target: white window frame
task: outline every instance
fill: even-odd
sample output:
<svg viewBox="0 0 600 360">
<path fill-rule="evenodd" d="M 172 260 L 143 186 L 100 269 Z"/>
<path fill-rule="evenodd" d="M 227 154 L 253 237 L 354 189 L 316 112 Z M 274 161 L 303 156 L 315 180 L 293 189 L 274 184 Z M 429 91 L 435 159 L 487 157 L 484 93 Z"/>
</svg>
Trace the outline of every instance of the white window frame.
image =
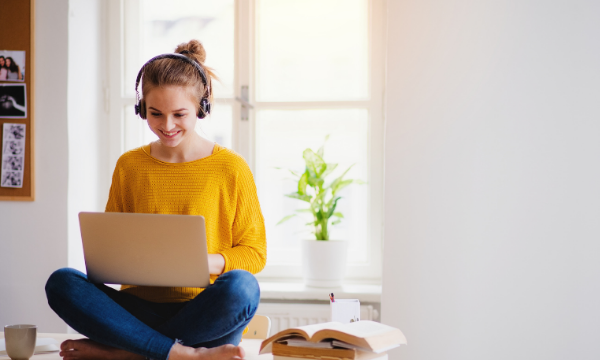
<svg viewBox="0 0 600 360">
<path fill-rule="evenodd" d="M 369 113 L 369 126 L 368 157 L 370 164 L 367 182 L 369 188 L 368 205 L 369 209 L 367 222 L 369 251 L 368 261 L 362 265 L 348 266 L 347 280 L 351 282 L 380 284 L 381 280 L 383 229 L 384 120 L 385 32 L 385 0 L 369 0 L 369 63 L 370 69 L 369 96 L 367 100 L 349 101 L 258 102 L 255 98 L 255 16 L 256 0 L 236 0 L 236 10 L 235 55 L 236 59 L 234 87 L 236 97 L 240 97 L 242 85 L 249 86 L 249 100 L 256 110 L 274 109 L 280 110 L 332 109 L 355 108 L 366 109 Z M 126 46 L 125 42 L 136 43 L 135 29 L 141 29 L 141 19 L 135 16 L 125 19 L 126 14 L 139 14 L 140 0 L 120 0 L 108 2 L 108 63 L 109 87 L 106 96 L 109 102 L 109 144 L 108 148 L 111 172 L 122 153 L 128 136 L 124 123 L 124 108 L 135 104 L 135 97 L 125 95 L 124 86 L 124 58 L 135 54 L 136 46 Z M 233 107 L 232 140 L 232 149 L 244 156 L 253 172 L 255 168 L 255 148 L 256 120 L 252 109 L 248 121 L 241 121 L 241 104 L 233 98 L 219 98 L 216 103 L 239 104 Z M 297 280 L 301 278 L 301 267 L 292 265 L 269 265 L 256 277 L 262 281 Z M 128 35 L 128 40 L 123 41 L 126 31 Z"/>
</svg>

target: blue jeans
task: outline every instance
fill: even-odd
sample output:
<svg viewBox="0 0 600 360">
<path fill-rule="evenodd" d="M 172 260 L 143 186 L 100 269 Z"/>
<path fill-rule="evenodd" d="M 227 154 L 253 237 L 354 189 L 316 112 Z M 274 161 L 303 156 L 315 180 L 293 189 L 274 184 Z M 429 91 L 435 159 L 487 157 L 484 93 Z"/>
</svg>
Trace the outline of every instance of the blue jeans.
<svg viewBox="0 0 600 360">
<path fill-rule="evenodd" d="M 253 275 L 243 270 L 233 270 L 220 275 L 216 281 L 192 300 L 182 303 L 154 303 L 104 285 L 91 283 L 85 274 L 70 268 L 56 270 L 49 278 L 45 288 L 49 305 L 67 324 L 80 333 L 97 342 L 157 360 L 166 360 L 173 345 L 177 342 L 194 347 L 214 347 L 226 344 L 239 345 L 243 331 L 254 315 L 259 302 L 260 292 L 258 284 Z"/>
</svg>

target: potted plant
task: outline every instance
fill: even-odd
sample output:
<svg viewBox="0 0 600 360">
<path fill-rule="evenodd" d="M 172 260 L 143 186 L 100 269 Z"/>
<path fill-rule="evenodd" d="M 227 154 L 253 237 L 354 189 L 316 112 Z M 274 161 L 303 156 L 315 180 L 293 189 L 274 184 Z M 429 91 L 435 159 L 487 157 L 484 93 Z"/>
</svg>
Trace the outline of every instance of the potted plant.
<svg viewBox="0 0 600 360">
<path fill-rule="evenodd" d="M 338 195 L 341 190 L 354 183 L 360 184 L 365 183 L 361 180 L 343 179 L 352 166 L 348 168 L 340 175 L 328 183 L 327 177 L 337 168 L 338 164 L 326 163 L 324 159 L 324 146 L 321 146 L 316 153 L 310 148 L 305 149 L 303 153 L 305 164 L 305 170 L 302 174 L 289 170 L 297 181 L 297 192 L 284 195 L 307 203 L 308 208 L 296 210 L 296 212 L 283 218 L 278 225 L 302 213 L 310 213 L 313 219 L 305 224 L 311 228 L 315 238 L 302 241 L 303 275 L 304 281 L 307 286 L 322 287 L 340 287 L 345 274 L 348 243 L 344 240 L 338 239 L 332 240 L 329 233 L 330 227 L 340 223 L 344 217 L 340 211 L 336 211 L 338 202 L 342 197 Z"/>
</svg>

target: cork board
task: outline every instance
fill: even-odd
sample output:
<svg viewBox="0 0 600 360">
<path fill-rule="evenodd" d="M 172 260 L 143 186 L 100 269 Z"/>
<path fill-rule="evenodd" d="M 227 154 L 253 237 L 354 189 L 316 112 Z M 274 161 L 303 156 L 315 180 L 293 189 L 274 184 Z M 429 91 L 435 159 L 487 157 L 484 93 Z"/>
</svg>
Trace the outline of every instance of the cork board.
<svg viewBox="0 0 600 360">
<path fill-rule="evenodd" d="M 34 201 L 34 101 L 33 96 L 35 87 L 34 82 L 35 78 L 33 61 L 34 57 L 34 0 L 0 0 L 0 23 L 3 29 L 0 33 L 0 50 L 25 51 L 25 72 L 24 81 L 17 82 L 9 80 L 0 82 L 0 85 L 17 84 L 25 84 L 26 102 L 26 118 L 0 118 L 0 133 L 3 133 L 4 123 L 25 124 L 26 133 L 25 138 L 24 158 L 22 178 L 22 187 L 0 187 L 0 201 Z M 0 135 L 0 141 L 4 138 L 4 134 Z"/>
</svg>

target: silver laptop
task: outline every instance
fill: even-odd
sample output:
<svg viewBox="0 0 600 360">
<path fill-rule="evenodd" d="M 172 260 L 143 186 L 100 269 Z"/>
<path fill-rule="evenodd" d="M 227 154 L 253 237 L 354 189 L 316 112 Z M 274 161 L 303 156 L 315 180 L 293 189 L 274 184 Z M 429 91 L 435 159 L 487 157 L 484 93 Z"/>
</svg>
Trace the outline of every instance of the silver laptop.
<svg viewBox="0 0 600 360">
<path fill-rule="evenodd" d="M 178 287 L 207 287 L 210 281 L 204 216 L 124 213 L 109 212 L 105 213 L 81 212 L 79 218 L 85 260 L 88 278 L 93 282 L 99 283 Z"/>
</svg>

